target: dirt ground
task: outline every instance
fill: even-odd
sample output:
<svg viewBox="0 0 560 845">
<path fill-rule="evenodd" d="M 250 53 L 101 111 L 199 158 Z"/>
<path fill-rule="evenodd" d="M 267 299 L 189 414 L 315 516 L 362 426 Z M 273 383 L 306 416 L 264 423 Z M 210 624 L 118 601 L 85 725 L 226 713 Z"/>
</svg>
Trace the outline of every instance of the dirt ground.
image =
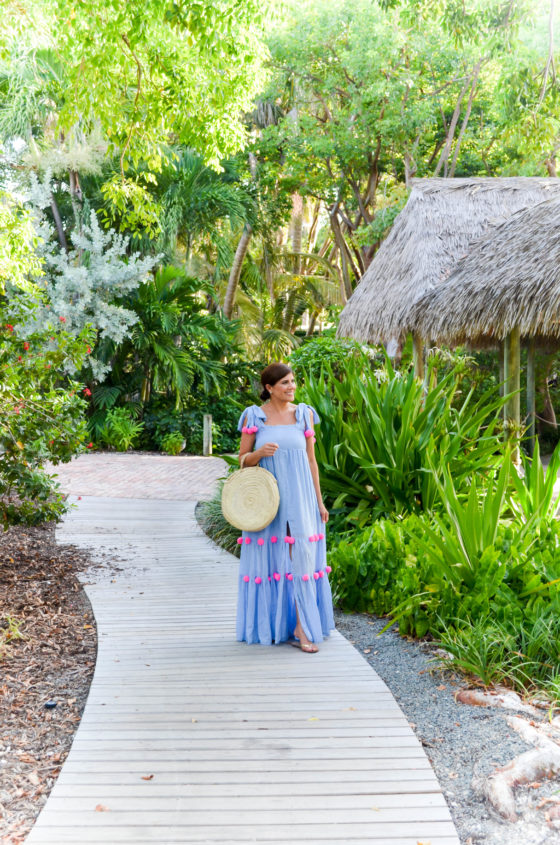
<svg viewBox="0 0 560 845">
<path fill-rule="evenodd" d="M 16 526 L 0 534 L 0 841 L 5 845 L 21 845 L 46 800 L 69 750 L 85 704 L 94 669 L 97 643 L 95 627 L 90 605 L 76 576 L 90 565 L 88 554 L 74 547 L 55 545 L 54 524 L 35 527 Z"/>
</svg>

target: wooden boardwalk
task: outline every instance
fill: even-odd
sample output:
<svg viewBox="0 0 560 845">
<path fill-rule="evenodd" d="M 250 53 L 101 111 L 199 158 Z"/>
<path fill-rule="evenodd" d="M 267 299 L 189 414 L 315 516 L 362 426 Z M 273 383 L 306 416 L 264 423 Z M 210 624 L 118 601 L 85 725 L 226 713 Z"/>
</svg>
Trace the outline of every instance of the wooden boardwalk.
<svg viewBox="0 0 560 845">
<path fill-rule="evenodd" d="M 56 785 L 26 842 L 118 845 L 122 843 L 255 843 L 333 845 L 349 842 L 382 845 L 459 845 L 457 835 L 439 786 L 421 746 L 386 686 L 361 656 L 341 635 L 335 633 L 317 655 L 306 655 L 288 645 L 265 647 L 235 643 L 234 628 L 237 560 L 208 542 L 195 523 L 193 501 L 109 497 L 84 497 L 58 532 L 60 538 L 116 557 L 120 571 L 94 570 L 86 587 L 98 624 L 99 650 L 95 674 L 82 722 Z"/>
</svg>

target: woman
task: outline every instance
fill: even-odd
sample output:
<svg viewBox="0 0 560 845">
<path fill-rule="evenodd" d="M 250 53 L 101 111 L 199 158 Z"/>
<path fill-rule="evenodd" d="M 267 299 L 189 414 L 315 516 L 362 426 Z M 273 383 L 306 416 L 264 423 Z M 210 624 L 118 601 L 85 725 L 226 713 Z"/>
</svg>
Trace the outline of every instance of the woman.
<svg viewBox="0 0 560 845">
<path fill-rule="evenodd" d="M 320 422 L 316 412 L 304 403 L 294 404 L 295 382 L 292 370 L 281 362 L 267 367 L 261 375 L 263 405 L 246 407 L 238 423 L 241 433 L 240 466 L 262 466 L 276 477 L 280 494 L 279 510 L 273 522 L 261 532 L 246 532 L 238 539 L 241 549 L 237 622 L 237 639 L 251 643 L 271 644 L 289 640 L 307 654 L 318 651 L 317 643 L 334 627 L 332 600 L 326 563 L 325 525 L 330 516 L 322 501 L 317 464 L 314 453 L 314 423 Z"/>
</svg>

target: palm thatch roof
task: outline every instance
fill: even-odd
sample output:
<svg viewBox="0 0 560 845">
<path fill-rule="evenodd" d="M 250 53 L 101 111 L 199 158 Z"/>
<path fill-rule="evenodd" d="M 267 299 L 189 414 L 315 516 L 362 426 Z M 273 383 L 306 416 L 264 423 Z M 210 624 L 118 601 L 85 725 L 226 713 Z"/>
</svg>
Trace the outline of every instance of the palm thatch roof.
<svg viewBox="0 0 560 845">
<path fill-rule="evenodd" d="M 554 197 L 531 208 L 518 211 L 498 227 L 485 234 L 459 262 L 449 279 L 418 300 L 411 310 L 410 317 L 420 335 L 435 341 L 453 344 L 469 342 L 473 345 L 482 345 L 491 339 L 498 340 L 505 338 L 514 327 L 518 326 L 522 337 L 547 340 L 560 338 L 560 195 L 556 190 Z"/>
<path fill-rule="evenodd" d="M 552 196 L 560 196 L 560 179 L 525 177 L 467 178 L 414 180 L 408 202 L 396 219 L 389 234 L 342 312 L 337 335 L 353 337 L 363 342 L 377 343 L 400 337 L 414 328 L 410 315 L 411 308 L 420 297 L 447 279 L 458 260 L 468 252 L 471 243 L 521 209 L 529 208 Z"/>
</svg>

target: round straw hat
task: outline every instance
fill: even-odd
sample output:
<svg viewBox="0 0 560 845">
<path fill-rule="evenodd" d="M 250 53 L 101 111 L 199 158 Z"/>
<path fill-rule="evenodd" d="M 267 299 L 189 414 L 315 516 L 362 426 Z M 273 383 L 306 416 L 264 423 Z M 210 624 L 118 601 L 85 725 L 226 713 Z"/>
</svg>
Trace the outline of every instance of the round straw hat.
<svg viewBox="0 0 560 845">
<path fill-rule="evenodd" d="M 263 468 L 254 466 L 238 470 L 228 477 L 223 487 L 221 504 L 224 517 L 232 525 L 241 530 L 255 532 L 263 529 L 272 522 L 278 510 L 280 498 L 276 479 L 273 474 Z"/>
</svg>

